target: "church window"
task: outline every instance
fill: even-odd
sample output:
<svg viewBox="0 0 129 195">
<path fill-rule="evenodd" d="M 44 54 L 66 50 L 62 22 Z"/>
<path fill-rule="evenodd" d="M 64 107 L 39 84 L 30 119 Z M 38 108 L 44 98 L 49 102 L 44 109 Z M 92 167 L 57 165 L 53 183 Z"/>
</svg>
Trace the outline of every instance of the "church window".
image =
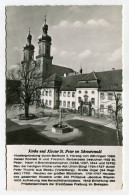
<svg viewBox="0 0 129 195">
<path fill-rule="evenodd" d="M 93 94 L 96 92 L 94 91 L 90 92 Z"/>
<path fill-rule="evenodd" d="M 85 94 L 88 94 L 88 91 L 85 91 Z"/>
<path fill-rule="evenodd" d="M 39 43 L 39 54 L 41 54 L 41 45 Z"/>
<path fill-rule="evenodd" d="M 81 91 L 79 91 L 79 94 L 81 94 Z"/>
</svg>

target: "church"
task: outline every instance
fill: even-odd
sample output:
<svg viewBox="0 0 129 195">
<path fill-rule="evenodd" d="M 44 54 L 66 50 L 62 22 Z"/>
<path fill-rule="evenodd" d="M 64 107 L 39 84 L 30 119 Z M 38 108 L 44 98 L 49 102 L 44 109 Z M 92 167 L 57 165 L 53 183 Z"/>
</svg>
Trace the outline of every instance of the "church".
<svg viewBox="0 0 129 195">
<path fill-rule="evenodd" d="M 63 76 L 65 72 L 67 74 L 75 72 L 73 70 L 69 68 L 56 65 L 52 64 L 53 55 L 52 57 L 51 55 L 51 51 L 52 39 L 48 34 L 48 25 L 46 24 L 46 20 L 45 18 L 45 23 L 42 28 L 42 36 L 41 34 L 38 38 L 38 54 L 36 57 L 36 63 L 38 67 L 38 70 L 40 74 L 41 80 L 42 85 L 45 80 L 46 79 L 55 73 L 61 76 Z M 25 46 L 23 51 L 24 53 L 23 61 L 20 63 L 24 63 L 27 61 L 35 60 L 34 59 L 34 50 L 35 48 L 33 44 L 31 43 L 32 39 L 32 34 L 31 36 L 30 31 L 29 29 L 29 34 L 27 37 L 27 43 Z"/>
<path fill-rule="evenodd" d="M 99 72 L 83 73 L 81 68 L 79 74 L 73 70 L 69 68 L 56 65 L 52 64 L 53 56 L 51 56 L 51 52 L 52 38 L 48 34 L 48 26 L 45 18 L 45 23 L 42 28 L 42 34 L 38 38 L 38 54 L 36 57 L 36 62 L 40 76 L 41 85 L 40 94 L 40 100 L 42 104 L 46 107 L 53 109 L 57 109 L 61 108 L 71 110 L 79 111 L 80 107 L 84 114 L 90 115 L 94 115 L 99 112 L 101 114 L 110 115 L 113 109 L 115 109 L 116 103 L 116 97 L 119 98 L 119 102 L 122 103 L 122 70 L 114 70 Z M 29 61 L 34 60 L 34 51 L 35 47 L 32 43 L 32 36 L 29 30 L 29 34 L 27 38 L 27 43 L 24 47 L 24 55 L 22 63 Z"/>
</svg>

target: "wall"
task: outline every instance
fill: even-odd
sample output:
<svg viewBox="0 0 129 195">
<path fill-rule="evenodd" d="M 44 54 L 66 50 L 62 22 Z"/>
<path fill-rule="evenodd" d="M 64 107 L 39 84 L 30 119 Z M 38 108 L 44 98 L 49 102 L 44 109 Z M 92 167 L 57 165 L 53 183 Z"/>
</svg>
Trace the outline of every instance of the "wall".
<svg viewBox="0 0 129 195">
<path fill-rule="evenodd" d="M 99 106 L 98 99 L 99 101 L 98 97 L 99 99 L 98 93 L 98 89 L 96 88 L 77 88 L 76 91 L 76 107 L 77 111 L 79 106 L 80 106 L 80 102 L 79 104 L 78 99 L 80 96 L 81 98 L 84 102 L 84 95 L 87 95 L 88 97 L 88 102 L 91 101 L 91 98 L 95 98 L 95 105 L 92 105 L 92 109 L 93 107 L 96 111 L 97 110 Z M 82 93 L 79 93 L 80 92 Z M 93 92 L 95 93 L 92 93 Z"/>
<path fill-rule="evenodd" d="M 60 98 L 59 98 L 62 103 L 60 107 L 65 108 L 75 109 L 76 108 L 72 107 L 72 102 L 75 102 L 76 97 L 75 99 L 76 95 L 76 92 L 74 91 L 61 91 L 60 94 Z M 75 97 L 72 97 L 72 93 L 74 92 L 75 93 Z M 63 102 L 66 101 L 66 106 L 63 105 Z M 66 96 L 64 98 L 64 94 L 63 96 L 64 92 L 66 92 Z M 70 102 L 70 106 L 68 106 L 68 102 Z M 68 97 L 68 92 L 70 95 L 70 97 Z"/>
<path fill-rule="evenodd" d="M 113 110 L 117 109 L 116 108 L 116 104 L 114 92 L 110 91 L 100 91 L 99 94 L 99 109 L 101 105 L 105 105 L 104 106 L 103 112 L 100 108 L 99 111 L 99 113 L 102 114 L 107 115 L 111 115 L 111 114 L 108 110 L 108 106 L 110 106 L 111 105 Z M 110 93 L 114 94 L 112 96 L 112 100 L 109 100 L 108 95 Z M 116 96 L 117 94 L 121 94 L 122 97 L 122 92 L 115 92 Z M 101 98 L 101 93 L 104 93 L 104 98 Z M 122 98 L 121 101 L 118 102 L 122 104 Z"/>
<path fill-rule="evenodd" d="M 54 98 L 55 92 L 54 88 L 49 88 L 45 89 L 41 89 L 41 101 L 45 102 L 44 103 L 44 106 L 45 104 L 47 107 L 54 108 L 55 106 L 55 102 Z M 51 97 L 49 93 L 49 92 L 51 89 Z M 48 102 L 49 103 L 46 105 L 46 104 L 46 99 Z M 48 92 L 48 94 L 46 97 L 46 92 Z M 51 105 L 50 106 L 49 101 L 51 101 Z M 44 96 L 43 94 L 44 92 Z"/>
</svg>

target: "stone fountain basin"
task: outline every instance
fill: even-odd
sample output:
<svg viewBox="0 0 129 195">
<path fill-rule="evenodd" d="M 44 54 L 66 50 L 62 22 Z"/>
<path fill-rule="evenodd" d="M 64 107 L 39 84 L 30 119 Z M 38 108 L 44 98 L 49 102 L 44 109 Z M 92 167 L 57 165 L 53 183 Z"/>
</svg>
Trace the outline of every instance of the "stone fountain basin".
<svg viewBox="0 0 129 195">
<path fill-rule="evenodd" d="M 73 127 L 72 129 L 69 125 L 62 125 L 60 126 L 59 124 L 55 124 L 54 126 L 53 124 L 52 131 L 52 132 L 56 134 L 60 134 L 69 133 L 73 131 Z"/>
</svg>

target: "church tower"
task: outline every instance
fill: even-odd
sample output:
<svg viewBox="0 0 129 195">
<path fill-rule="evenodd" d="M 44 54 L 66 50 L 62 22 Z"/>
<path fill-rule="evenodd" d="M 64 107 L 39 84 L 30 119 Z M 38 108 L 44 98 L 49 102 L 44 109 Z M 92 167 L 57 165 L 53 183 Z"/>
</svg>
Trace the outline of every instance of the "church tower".
<svg viewBox="0 0 129 195">
<path fill-rule="evenodd" d="M 42 75 L 41 74 L 42 78 L 42 82 L 51 75 L 52 63 L 53 56 L 52 58 L 51 53 L 51 43 L 52 39 L 51 38 L 48 34 L 48 25 L 46 23 L 46 15 L 45 17 L 45 23 L 42 28 L 42 35 L 38 38 L 39 42 L 38 40 L 39 49 L 38 54 L 36 57 L 37 60 L 36 60 L 39 70 L 39 71 Z"/>
<path fill-rule="evenodd" d="M 32 35 L 30 34 L 30 30 L 29 28 L 29 33 L 27 37 L 27 43 L 24 47 L 23 54 L 23 59 L 22 63 L 24 63 L 29 62 L 34 59 L 34 49 L 35 49 L 34 45 L 31 44 L 32 39 Z"/>
</svg>

